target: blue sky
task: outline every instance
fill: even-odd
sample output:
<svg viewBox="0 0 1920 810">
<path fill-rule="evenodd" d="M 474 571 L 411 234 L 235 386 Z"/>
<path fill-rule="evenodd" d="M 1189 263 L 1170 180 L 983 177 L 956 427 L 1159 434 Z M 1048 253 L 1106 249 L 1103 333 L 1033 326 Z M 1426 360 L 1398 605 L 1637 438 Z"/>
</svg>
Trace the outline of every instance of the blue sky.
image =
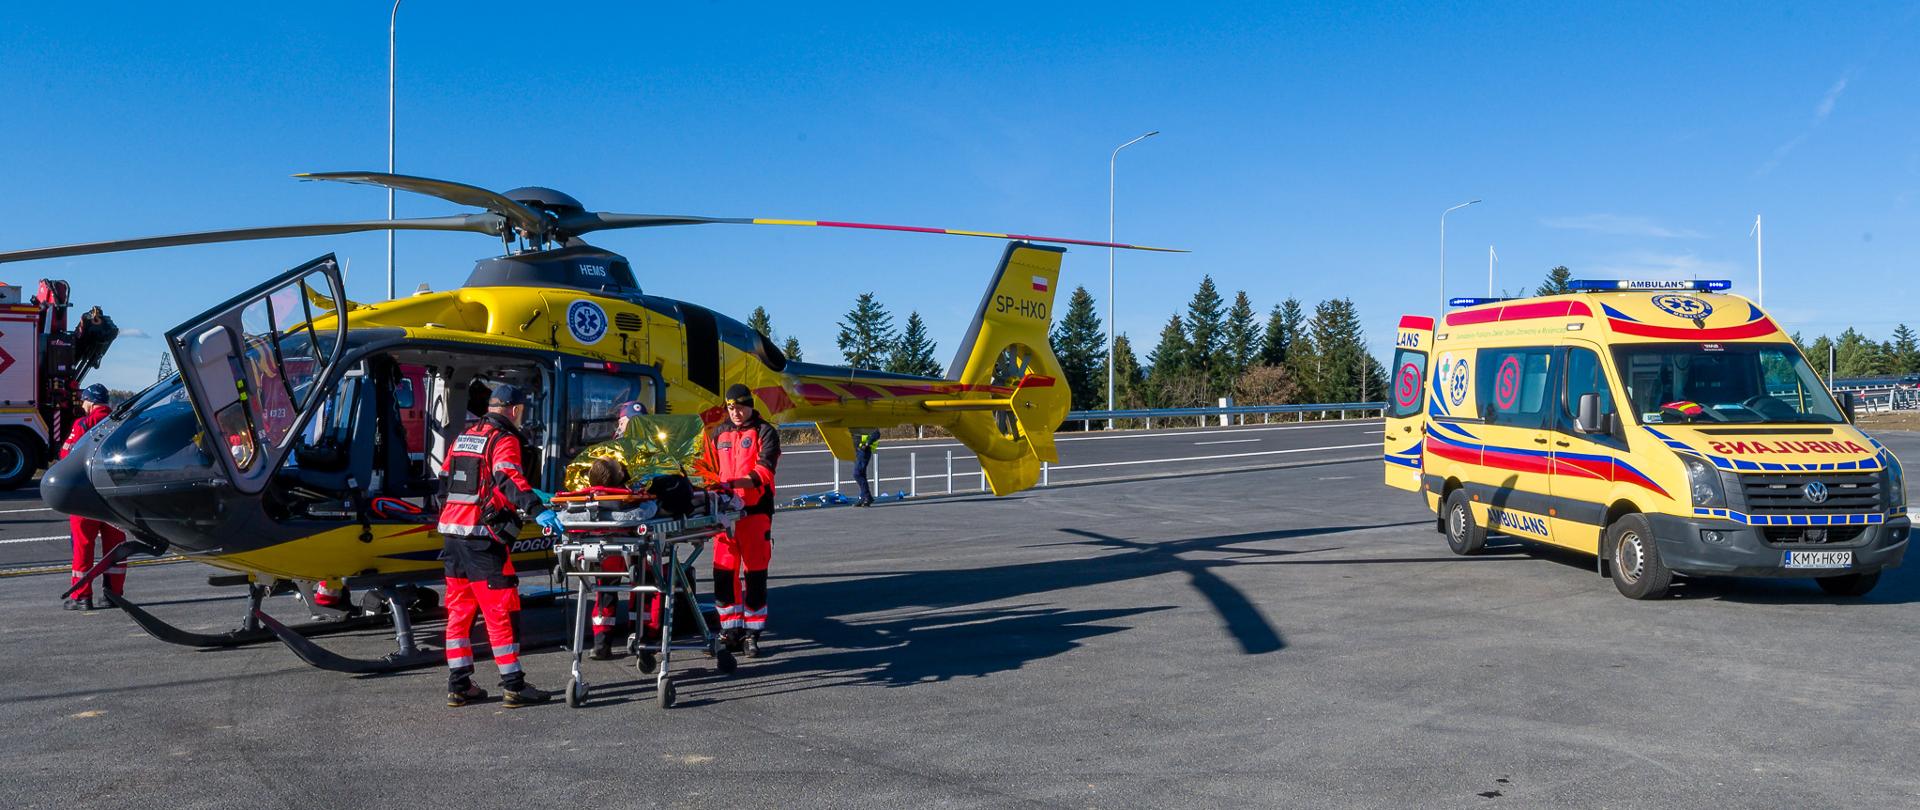
<svg viewBox="0 0 1920 810">
<path fill-rule="evenodd" d="M 1753 216 L 1766 215 L 1767 305 L 1791 328 L 1814 334 L 1856 325 L 1881 338 L 1899 322 L 1920 323 L 1910 289 L 1920 245 L 1920 25 L 1912 4 L 1326 6 L 1166 4 L 848 5 L 406 2 L 400 13 L 398 170 L 494 187 L 554 185 L 601 210 L 856 220 L 1105 238 L 1109 150 L 1146 129 L 1164 132 L 1120 156 L 1118 239 L 1193 249 L 1191 256 L 1121 254 L 1118 326 L 1144 350 L 1205 273 L 1266 309 L 1282 298 L 1353 297 L 1383 355 L 1399 312 L 1432 312 L 1439 297 L 1438 213 L 1460 200 L 1486 200 L 1449 218 L 1447 295 L 1484 294 L 1489 243 L 1501 256 L 1497 285 L 1529 288 L 1555 263 L 1590 277 L 1728 277 L 1753 292 Z M 210 228 L 380 217 L 386 200 L 378 189 L 293 182 L 293 172 L 385 168 L 386 2 L 34 5 L 12 8 L 0 35 L 1 247 L 13 248 Z M 649 292 L 698 301 L 742 318 L 759 304 L 817 360 L 835 360 L 834 322 L 869 289 L 900 316 L 919 309 L 949 357 L 1000 249 L 993 241 L 803 229 L 711 226 L 603 235 L 595 241 L 630 257 Z M 191 248 L 11 265 L 0 280 L 70 279 L 79 305 L 103 304 L 128 333 L 110 355 L 103 381 L 133 388 L 151 379 L 165 328 L 258 279 L 330 250 L 347 259 L 353 296 L 371 300 L 384 294 L 384 236 L 368 235 Z M 495 245 L 476 235 L 400 235 L 399 287 L 453 287 Z M 1106 309 L 1106 252 L 1078 248 L 1067 254 L 1064 286 L 1086 284 Z M 453 205 L 402 195 L 401 217 L 453 213 Z"/>
</svg>

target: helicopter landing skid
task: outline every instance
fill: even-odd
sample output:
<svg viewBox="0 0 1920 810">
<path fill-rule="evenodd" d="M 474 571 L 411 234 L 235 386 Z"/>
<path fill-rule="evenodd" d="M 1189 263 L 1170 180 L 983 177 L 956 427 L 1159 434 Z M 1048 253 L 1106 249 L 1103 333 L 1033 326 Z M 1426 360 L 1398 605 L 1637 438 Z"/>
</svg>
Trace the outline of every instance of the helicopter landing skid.
<svg viewBox="0 0 1920 810">
<path fill-rule="evenodd" d="M 322 647 L 297 628 L 289 627 L 261 611 L 255 609 L 252 619 L 281 641 L 300 659 L 319 669 L 356 675 L 373 675 L 446 665 L 444 649 L 416 646 L 405 593 L 383 590 L 381 594 L 393 608 L 396 650 L 383 657 L 370 659 L 345 656 Z M 521 639 L 519 647 L 522 651 L 561 646 L 565 639 L 556 637 L 545 639 Z M 523 607 L 550 603 L 559 595 L 558 591 L 533 594 L 522 599 Z M 476 646 L 473 651 L 476 660 L 491 659 L 491 651 Z"/>
<path fill-rule="evenodd" d="M 232 648 L 271 641 L 277 637 L 270 629 L 257 625 L 251 613 L 246 623 L 253 626 L 217 634 L 200 633 L 184 629 L 160 619 L 125 597 L 110 592 L 105 594 L 107 601 L 124 612 L 144 631 L 156 639 L 167 643 L 204 649 Z M 384 617 L 353 617 L 344 619 L 307 623 L 286 629 L 290 632 L 306 635 L 321 635 L 377 627 L 384 623 Z"/>
</svg>

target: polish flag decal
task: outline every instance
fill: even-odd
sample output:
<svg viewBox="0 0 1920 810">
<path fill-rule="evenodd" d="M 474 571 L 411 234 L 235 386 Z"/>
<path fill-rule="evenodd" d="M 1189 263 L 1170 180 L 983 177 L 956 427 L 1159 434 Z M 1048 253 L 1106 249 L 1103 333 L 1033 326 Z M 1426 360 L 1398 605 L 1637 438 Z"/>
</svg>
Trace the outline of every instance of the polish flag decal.
<svg viewBox="0 0 1920 810">
<path fill-rule="evenodd" d="M 1032 285 L 1032 289 L 1036 291 L 1044 292 L 1048 290 L 1048 279 L 1042 276 L 1033 276 L 1031 279 Z"/>
</svg>

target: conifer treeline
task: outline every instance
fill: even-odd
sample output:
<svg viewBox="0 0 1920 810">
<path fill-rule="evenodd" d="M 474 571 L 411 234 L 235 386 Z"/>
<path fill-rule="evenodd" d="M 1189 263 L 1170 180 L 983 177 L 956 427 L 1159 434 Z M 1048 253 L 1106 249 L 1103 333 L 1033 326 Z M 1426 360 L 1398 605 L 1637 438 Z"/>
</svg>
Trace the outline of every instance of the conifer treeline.
<svg viewBox="0 0 1920 810">
<path fill-rule="evenodd" d="M 1384 390 L 1384 369 L 1368 350 L 1361 321 L 1350 299 L 1322 300 L 1309 315 L 1300 300 L 1291 298 L 1270 307 L 1263 322 L 1247 293 L 1239 291 L 1228 304 L 1209 275 L 1205 276 L 1183 313 L 1172 313 L 1144 362 L 1139 361 L 1127 335 L 1116 335 L 1116 408 L 1206 407 L 1229 395 L 1242 404 L 1281 404 L 1299 402 L 1353 402 L 1379 397 Z M 1101 409 L 1105 406 L 1107 353 L 1104 332 L 1091 295 L 1083 287 L 1075 288 L 1051 339 L 1073 391 L 1075 410 Z"/>
</svg>

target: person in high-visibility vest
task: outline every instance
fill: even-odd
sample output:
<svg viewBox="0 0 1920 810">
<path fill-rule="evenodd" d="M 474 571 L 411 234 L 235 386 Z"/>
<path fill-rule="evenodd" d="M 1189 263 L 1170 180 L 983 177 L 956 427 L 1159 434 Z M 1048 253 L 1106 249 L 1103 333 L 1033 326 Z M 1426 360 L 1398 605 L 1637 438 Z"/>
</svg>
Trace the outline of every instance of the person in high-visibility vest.
<svg viewBox="0 0 1920 810">
<path fill-rule="evenodd" d="M 854 505 L 860 507 L 871 507 L 873 499 L 869 483 L 869 473 L 870 463 L 880 438 L 879 431 L 871 428 L 852 432 L 856 455 L 853 471 L 860 491 L 860 497 Z"/>
<path fill-rule="evenodd" d="M 508 544 L 517 538 L 524 514 L 536 515 L 535 520 L 549 531 L 558 531 L 557 515 L 545 507 L 519 465 L 525 437 L 520 428 L 527 406 L 527 393 L 508 383 L 492 389 L 486 414 L 466 429 L 453 443 L 442 472 L 444 503 L 436 528 L 444 537 L 447 624 L 444 635 L 449 676 L 447 704 L 456 707 L 487 698 L 487 693 L 472 683 L 474 668 L 471 625 L 476 613 L 483 614 L 493 659 L 499 670 L 506 708 L 548 701 L 553 693 L 529 685 L 519 662 L 518 617 L 520 606 L 518 584 Z"/>
<path fill-rule="evenodd" d="M 730 531 L 716 536 L 713 567 L 715 604 L 727 645 L 751 658 L 760 656 L 759 641 L 767 620 L 767 575 L 771 552 L 770 524 L 774 509 L 775 470 L 781 451 L 777 429 L 757 415 L 751 391 L 745 385 L 735 384 L 724 394 L 725 417 L 705 435 L 703 467 L 716 477 L 710 483 L 728 488 L 742 500 L 745 512 Z"/>
</svg>

